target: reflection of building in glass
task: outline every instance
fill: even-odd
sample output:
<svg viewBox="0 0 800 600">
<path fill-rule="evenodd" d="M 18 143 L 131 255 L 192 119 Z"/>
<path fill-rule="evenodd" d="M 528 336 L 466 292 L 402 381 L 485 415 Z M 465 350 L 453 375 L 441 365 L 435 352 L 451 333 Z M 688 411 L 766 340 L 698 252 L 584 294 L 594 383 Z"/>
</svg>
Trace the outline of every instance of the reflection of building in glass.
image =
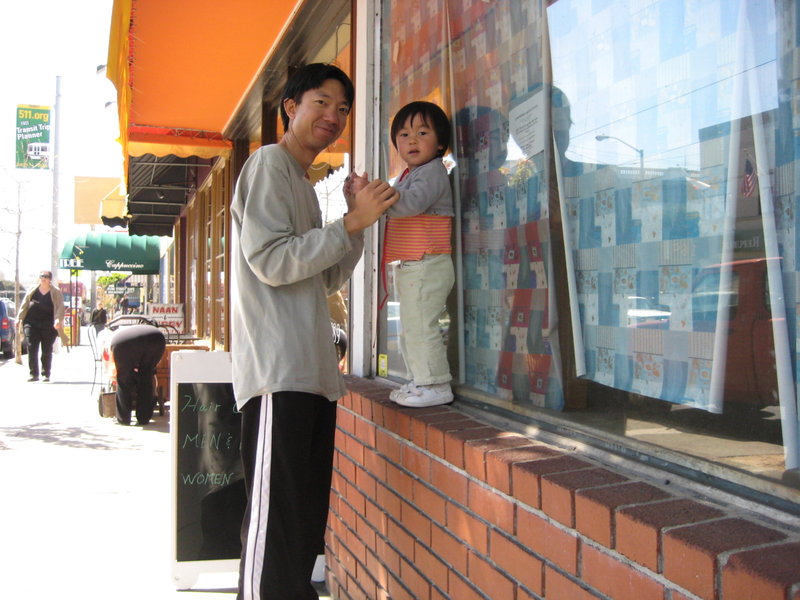
<svg viewBox="0 0 800 600">
<path fill-rule="evenodd" d="M 696 314 L 692 307 L 692 280 L 708 264 L 725 263 L 725 244 L 732 244 L 736 233 L 726 231 L 726 188 L 741 196 L 737 248 L 757 256 L 758 237 L 744 232 L 760 229 L 758 193 L 737 184 L 743 176 L 752 181 L 753 130 L 742 117 L 754 100 L 744 86 L 747 74 L 734 71 L 739 93 L 748 97 L 749 103 L 730 96 L 730 82 L 717 65 L 670 73 L 675 93 L 667 99 L 640 93 L 652 72 L 648 67 L 612 63 L 613 57 L 629 50 L 624 44 L 636 45 L 653 38 L 649 24 L 638 15 L 627 21 L 620 11 L 608 30 L 634 32 L 635 39 L 616 38 L 609 52 L 582 55 L 588 60 L 574 60 L 598 38 L 586 34 L 598 28 L 586 6 L 564 0 L 550 7 L 554 79 L 570 96 L 573 123 L 564 172 L 568 223 L 576 265 L 588 377 L 616 388 L 720 412 L 720 403 L 709 379 L 689 377 L 699 360 L 724 370 L 724 356 L 715 350 L 715 344 L 727 345 L 726 336 L 715 336 L 718 324 Z M 574 157 L 587 155 L 584 134 L 592 131 L 607 157 L 606 144 L 619 143 L 622 151 L 638 153 L 639 169 L 604 165 L 601 160 L 576 162 Z M 679 55 L 690 52 L 661 37 L 664 43 L 650 56 Z M 759 92 L 759 106 L 775 104 L 774 84 Z M 736 32 L 730 31 L 707 43 L 706 49 L 727 43 Z M 624 334 L 628 327 L 653 330 L 648 336 Z M 744 64 L 736 56 L 720 57 L 742 71 Z M 740 166 L 749 165 L 751 174 L 731 178 L 730 171 L 741 171 Z M 729 149 L 734 133 L 740 142 L 733 157 Z M 752 9 L 744 18 L 758 19 L 758 9 Z M 769 67 L 761 66 L 756 77 L 770 73 Z M 678 166 L 661 167 L 666 157 Z M 717 102 L 698 102 L 715 94 Z M 662 129 L 652 127 L 659 122 L 671 125 Z M 723 291 L 728 280 L 717 280 Z M 620 80 L 630 82 L 634 87 L 621 86 Z M 557 18 L 571 12 L 566 22 Z"/>
</svg>

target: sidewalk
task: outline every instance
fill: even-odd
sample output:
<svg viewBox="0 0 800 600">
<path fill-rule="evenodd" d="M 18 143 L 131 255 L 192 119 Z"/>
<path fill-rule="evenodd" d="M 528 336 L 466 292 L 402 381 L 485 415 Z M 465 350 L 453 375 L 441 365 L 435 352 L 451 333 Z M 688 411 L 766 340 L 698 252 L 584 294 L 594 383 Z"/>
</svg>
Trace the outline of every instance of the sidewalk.
<svg viewBox="0 0 800 600">
<path fill-rule="evenodd" d="M 236 573 L 202 575 L 193 591 L 176 591 L 171 580 L 171 514 L 168 415 L 155 414 L 154 421 L 144 427 L 124 427 L 98 415 L 97 390 L 90 396 L 94 366 L 85 331 L 81 335 L 85 345 L 54 355 L 51 383 L 28 383 L 27 355 L 23 357 L 23 366 L 0 358 L 0 532 L 0 598 L 35 600 L 63 597 L 96 600 L 139 598 L 226 599 L 236 598 Z"/>
</svg>

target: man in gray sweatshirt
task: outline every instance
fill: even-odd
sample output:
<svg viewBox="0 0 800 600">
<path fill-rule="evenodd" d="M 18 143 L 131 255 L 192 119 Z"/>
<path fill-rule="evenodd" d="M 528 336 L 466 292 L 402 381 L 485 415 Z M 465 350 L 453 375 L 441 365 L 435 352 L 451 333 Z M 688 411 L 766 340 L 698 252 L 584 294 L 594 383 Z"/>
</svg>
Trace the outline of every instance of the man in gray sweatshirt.
<svg viewBox="0 0 800 600">
<path fill-rule="evenodd" d="M 338 221 L 323 226 L 319 204 L 305 173 L 319 153 L 333 143 L 344 129 L 354 98 L 353 85 L 345 73 L 331 65 L 311 64 L 294 71 L 286 85 L 280 107 L 285 133 L 279 144 L 261 147 L 248 158 L 239 176 L 232 203 L 232 351 L 234 392 L 242 417 L 242 448 L 248 504 L 242 529 L 243 544 L 238 598 L 242 600 L 295 600 L 318 599 L 310 580 L 316 556 L 323 552 L 331 482 L 337 399 L 346 392 L 338 367 L 326 298 L 349 278 L 363 251 L 363 230 L 372 225 L 397 199 L 397 194 L 385 181 L 373 180 L 348 203 L 348 212 Z"/>
</svg>

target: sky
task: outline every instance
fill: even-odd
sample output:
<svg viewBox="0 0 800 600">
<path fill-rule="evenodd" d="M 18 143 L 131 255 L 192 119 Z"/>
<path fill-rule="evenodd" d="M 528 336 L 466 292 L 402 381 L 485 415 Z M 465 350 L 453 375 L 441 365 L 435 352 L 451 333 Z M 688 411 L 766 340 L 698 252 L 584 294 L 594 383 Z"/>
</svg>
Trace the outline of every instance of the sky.
<svg viewBox="0 0 800 600">
<path fill-rule="evenodd" d="M 33 283 L 40 270 L 50 268 L 53 192 L 53 174 L 51 170 L 15 169 L 16 106 L 24 104 L 50 106 L 55 113 L 56 81 L 60 79 L 60 153 L 58 185 L 59 209 L 58 244 L 59 250 L 69 237 L 88 231 L 90 226 L 74 226 L 74 177 L 79 176 L 113 177 L 122 175 L 123 161 L 121 148 L 115 140 L 118 136 L 116 90 L 104 74 L 97 74 L 97 67 L 106 63 L 113 0 L 39 0 L 34 3 L 0 2 L 0 155 L 0 279 L 14 280 L 17 213 L 21 214 L 20 223 L 20 280 L 24 287 Z M 62 271 L 62 279 L 66 279 L 67 271 Z"/>
</svg>

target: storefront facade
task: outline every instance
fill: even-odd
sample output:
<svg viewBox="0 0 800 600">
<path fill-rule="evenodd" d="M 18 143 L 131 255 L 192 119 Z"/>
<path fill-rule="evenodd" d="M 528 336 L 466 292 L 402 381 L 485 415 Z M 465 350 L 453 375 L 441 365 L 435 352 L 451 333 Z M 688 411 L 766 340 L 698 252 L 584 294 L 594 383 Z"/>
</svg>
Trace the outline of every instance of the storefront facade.
<svg viewBox="0 0 800 600">
<path fill-rule="evenodd" d="M 175 222 L 174 300 L 186 303 L 193 331 L 220 351 L 233 345 L 228 332 L 227 209 L 238 169 L 254 147 L 280 139 L 277 103 L 286 73 L 297 63 L 334 61 L 354 77 L 358 96 L 349 129 L 310 170 L 328 221 L 341 217 L 340 180 L 352 169 L 392 180 L 401 170 L 387 133 L 392 116 L 405 103 L 423 98 L 440 104 L 451 118 L 454 133 L 448 157 L 456 208 L 454 241 L 457 285 L 440 319 L 458 397 L 453 406 L 406 410 L 388 402 L 388 393 L 406 372 L 397 349 L 396 298 L 378 311 L 381 228 L 369 232 L 366 255 L 344 295 L 350 301 L 350 394 L 341 403 L 328 547 L 329 589 L 335 598 L 724 598 L 795 598 L 800 592 L 800 477 L 798 473 L 797 216 L 796 85 L 799 9 L 796 2 L 519 0 L 361 0 L 297 4 L 218 134 L 227 149 L 212 161 Z"/>
</svg>

